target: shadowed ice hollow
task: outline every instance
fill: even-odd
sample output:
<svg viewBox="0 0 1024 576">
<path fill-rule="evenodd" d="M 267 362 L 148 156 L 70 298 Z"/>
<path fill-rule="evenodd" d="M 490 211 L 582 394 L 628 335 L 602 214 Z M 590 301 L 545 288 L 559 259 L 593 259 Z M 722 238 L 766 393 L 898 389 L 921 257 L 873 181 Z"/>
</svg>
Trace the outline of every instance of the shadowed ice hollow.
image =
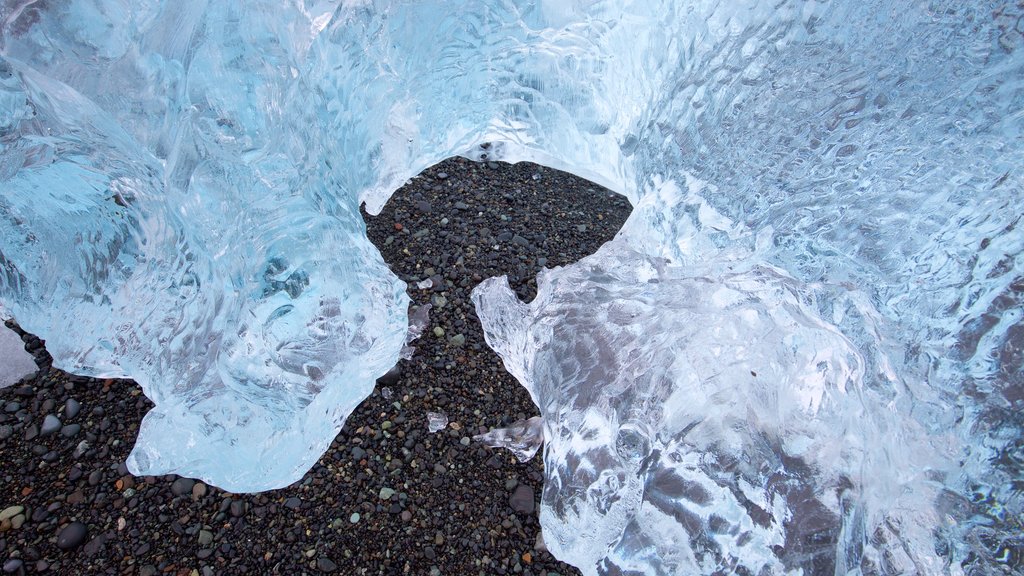
<svg viewBox="0 0 1024 576">
<path fill-rule="evenodd" d="M 330 1 L 160 2 L 5 0 L 0 7 L 0 308 L 45 340 L 57 366 L 86 375 L 133 377 L 153 401 L 128 464 L 135 474 L 179 473 L 240 492 L 287 486 L 309 469 L 410 339 L 405 289 L 367 240 L 358 205 L 376 212 L 403 181 L 449 155 L 536 162 L 572 171 L 627 195 L 635 210 L 619 237 L 582 262 L 542 274 L 537 300 L 523 305 L 497 280 L 486 281 L 475 295 L 489 341 L 538 404 L 541 420 L 493 441 L 526 450 L 543 436 L 546 475 L 541 517 L 550 550 L 590 574 L 794 573 L 941 574 L 1019 572 L 1022 560 L 1024 345 L 1021 209 L 1024 157 L 1024 10 L 1017 1 L 989 1 L 663 0 Z"/>
</svg>

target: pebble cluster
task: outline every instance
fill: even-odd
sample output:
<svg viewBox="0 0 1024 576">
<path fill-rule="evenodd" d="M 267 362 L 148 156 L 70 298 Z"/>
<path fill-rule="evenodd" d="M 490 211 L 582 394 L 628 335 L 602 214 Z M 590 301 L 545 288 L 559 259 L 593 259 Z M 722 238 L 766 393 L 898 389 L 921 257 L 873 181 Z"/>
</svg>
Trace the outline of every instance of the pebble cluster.
<svg viewBox="0 0 1024 576">
<path fill-rule="evenodd" d="M 567 576 L 578 571 L 556 560 L 545 550 L 537 516 L 544 467 L 539 456 L 522 464 L 509 452 L 492 450 L 470 440 L 472 436 L 537 414 L 528 396 L 484 342 L 469 294 L 482 278 L 504 274 L 524 301 L 534 298 L 539 268 L 568 264 L 591 253 L 618 231 L 630 211 L 628 201 L 580 178 L 532 164 L 477 163 L 454 158 L 430 168 L 397 191 L 379 216 L 366 218 L 368 234 L 394 272 L 406 282 L 415 307 L 430 303 L 429 323 L 412 356 L 379 380 L 376 391 L 353 413 L 327 453 L 301 481 L 285 489 L 256 494 L 232 494 L 185 477 L 132 477 L 123 464 L 150 403 L 131 380 L 83 378 L 55 369 L 42 341 L 14 326 L 41 368 L 38 374 L 0 392 L 0 560 L 3 574 L 110 574 L 204 576 L 216 574 L 402 574 L 423 575 L 506 574 Z"/>
</svg>

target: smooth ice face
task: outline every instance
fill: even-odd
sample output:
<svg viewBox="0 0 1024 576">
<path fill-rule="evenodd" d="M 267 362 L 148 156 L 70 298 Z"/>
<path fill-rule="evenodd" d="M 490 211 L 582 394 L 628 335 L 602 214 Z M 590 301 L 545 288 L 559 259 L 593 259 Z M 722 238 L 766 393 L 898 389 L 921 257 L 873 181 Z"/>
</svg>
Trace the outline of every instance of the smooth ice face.
<svg viewBox="0 0 1024 576">
<path fill-rule="evenodd" d="M 58 365 L 85 374 L 134 377 L 154 402 L 129 463 L 137 473 L 179 472 L 234 490 L 263 490 L 296 481 L 325 449 L 350 411 L 403 352 L 408 326 L 404 289 L 366 239 L 357 205 L 376 211 L 403 180 L 447 156 L 535 161 L 581 174 L 627 195 L 636 209 L 617 241 L 582 264 L 549 273 L 539 300 L 525 308 L 491 281 L 478 298 L 490 340 L 541 408 L 548 474 L 541 520 L 554 551 L 589 573 L 741 571 L 740 565 L 772 572 L 989 573 L 1019 565 L 1024 381 L 1020 208 L 1024 154 L 1024 43 L 1019 2 L 778 0 L 601 2 L 585 0 L 258 1 L 249 3 L 72 1 L 0 3 L 0 306 L 46 341 Z"/>
<path fill-rule="evenodd" d="M 935 502 L 942 489 L 937 480 L 956 470 L 957 439 L 949 432 L 930 434 L 914 416 L 906 394 L 929 400 L 929 393 L 885 371 L 888 360 L 875 342 L 863 350 L 819 315 L 815 302 L 826 293 L 765 264 L 706 261 L 702 266 L 678 266 L 635 250 L 625 240 L 615 240 L 575 265 L 541 273 L 537 298 L 528 305 L 520 303 L 502 277 L 485 280 L 473 293 L 488 341 L 541 407 L 546 475 L 541 513 L 546 545 L 557 556 L 591 573 L 699 574 L 745 569 L 749 574 L 823 573 L 824 567 L 863 568 L 926 566 L 938 571 L 945 562 L 931 549 L 917 546 L 932 539 L 932 530 L 950 528 Z M 840 290 L 828 294 L 834 304 L 864 317 L 877 313 L 858 302 L 858 294 Z M 478 440 L 515 449 L 517 442 L 494 442 L 495 431 Z"/>
</svg>

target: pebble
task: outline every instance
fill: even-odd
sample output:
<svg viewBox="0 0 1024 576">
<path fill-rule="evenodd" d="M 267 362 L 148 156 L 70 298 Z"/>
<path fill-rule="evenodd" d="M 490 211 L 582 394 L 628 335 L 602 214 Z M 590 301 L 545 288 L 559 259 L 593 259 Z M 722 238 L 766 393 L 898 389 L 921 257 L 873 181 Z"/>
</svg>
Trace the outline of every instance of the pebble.
<svg viewBox="0 0 1024 576">
<path fill-rule="evenodd" d="M 338 567 L 335 563 L 328 558 L 323 556 L 319 556 L 316 562 L 317 567 L 321 572 L 328 573 L 332 573 L 336 571 Z"/>
<path fill-rule="evenodd" d="M 9 438 L 13 435 L 13 427 L 9 425 L 2 425 L 0 428 L 0 440 L 5 440 Z"/>
<path fill-rule="evenodd" d="M 81 405 L 78 401 L 73 398 L 69 398 L 65 403 L 65 409 L 64 413 L 66 418 L 72 418 L 76 417 L 79 413 L 81 409 Z"/>
<path fill-rule="evenodd" d="M 190 478 L 180 477 L 174 481 L 171 486 L 171 492 L 176 496 L 181 496 L 186 494 L 190 494 L 196 482 Z"/>
<path fill-rule="evenodd" d="M 284 501 L 284 506 L 290 509 L 295 510 L 300 508 L 302 503 L 301 499 L 297 497 L 290 497 Z"/>
<path fill-rule="evenodd" d="M 207 486 L 203 483 L 200 482 L 195 484 L 192 489 L 192 497 L 195 501 L 201 499 L 206 496 L 207 492 Z"/>
<path fill-rule="evenodd" d="M 232 517 L 238 518 L 244 516 L 246 511 L 246 505 L 244 501 L 240 500 L 233 500 L 230 504 L 229 510 Z"/>
<path fill-rule="evenodd" d="M 204 547 L 209 545 L 213 542 L 214 536 L 210 531 L 204 530 L 199 530 L 198 541 L 199 545 Z"/>
<path fill-rule="evenodd" d="M 23 561 L 17 558 L 13 558 L 4 562 L 3 567 L 3 571 L 6 573 L 12 574 L 17 572 L 22 569 L 23 565 Z"/>
<path fill-rule="evenodd" d="M 509 499 L 509 504 L 514 511 L 522 513 L 532 514 L 535 509 L 535 501 L 533 488 L 524 484 L 519 484 Z"/>
<path fill-rule="evenodd" d="M 71 438 L 78 434 L 81 429 L 81 425 L 76 423 L 74 424 L 69 424 L 62 427 L 61 431 L 61 435 L 67 438 Z"/>
<path fill-rule="evenodd" d="M 387 501 L 395 494 L 395 490 L 387 487 L 382 487 L 379 492 L 380 499 Z"/>
<path fill-rule="evenodd" d="M 363 448 L 357 446 L 352 448 L 351 452 L 353 459 L 357 461 L 361 460 L 366 457 L 367 453 Z"/>
<path fill-rule="evenodd" d="M 469 437 L 462 437 L 460 440 L 460 444 L 464 446 L 469 446 L 471 441 Z"/>
<path fill-rule="evenodd" d="M 400 365 L 396 365 L 387 371 L 383 376 L 379 377 L 376 381 L 378 385 L 387 386 L 392 386 L 397 383 L 401 374 Z"/>
<path fill-rule="evenodd" d="M 439 326 L 438 326 L 433 329 L 433 331 L 434 335 L 439 338 L 444 337 L 445 333 L 444 329 Z"/>
<path fill-rule="evenodd" d="M 360 518 L 360 513 L 356 512 L 351 515 L 349 520 L 351 524 L 356 524 L 359 522 Z"/>
<path fill-rule="evenodd" d="M 14 505 L 16 506 L 11 506 L 0 511 L 0 521 L 10 519 L 20 514 L 24 511 L 24 507 L 19 505 Z"/>
<path fill-rule="evenodd" d="M 62 425 L 61 421 L 53 414 L 47 414 L 45 417 L 40 430 L 40 436 L 48 436 L 56 433 L 61 429 Z"/>
<path fill-rule="evenodd" d="M 63 550 L 69 550 L 78 547 L 85 541 L 88 531 L 86 525 L 80 522 L 76 521 L 69 524 L 60 531 L 57 538 L 57 547 Z"/>
</svg>

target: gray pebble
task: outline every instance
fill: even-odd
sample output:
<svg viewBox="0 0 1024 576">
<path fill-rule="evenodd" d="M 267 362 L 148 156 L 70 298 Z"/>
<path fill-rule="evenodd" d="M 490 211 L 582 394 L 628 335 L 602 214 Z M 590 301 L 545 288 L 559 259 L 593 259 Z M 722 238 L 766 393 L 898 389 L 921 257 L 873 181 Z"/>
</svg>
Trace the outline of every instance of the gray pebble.
<svg viewBox="0 0 1024 576">
<path fill-rule="evenodd" d="M 40 436 L 49 436 L 59 431 L 62 426 L 61 422 L 54 414 L 47 414 L 40 429 Z"/>
<path fill-rule="evenodd" d="M 0 440 L 5 440 L 13 435 L 13 427 L 9 425 L 2 425 L 0 428 Z"/>
<path fill-rule="evenodd" d="M 331 573 L 335 572 L 338 568 L 336 564 L 327 557 L 322 556 L 317 559 L 316 564 L 318 569 L 322 572 L 327 573 Z"/>
<path fill-rule="evenodd" d="M 65 411 L 64 413 L 67 418 L 73 418 L 78 415 L 81 409 L 81 405 L 78 401 L 73 398 L 69 398 L 65 404 Z"/>
<path fill-rule="evenodd" d="M 181 496 L 186 494 L 190 494 L 195 484 L 193 479 L 181 477 L 177 479 L 172 483 L 171 490 L 175 496 Z"/>
<path fill-rule="evenodd" d="M 81 425 L 76 423 L 63 426 L 61 430 L 61 435 L 65 437 L 69 438 L 73 437 L 78 434 L 81 429 Z"/>
<path fill-rule="evenodd" d="M 17 558 L 13 558 L 6 561 L 3 565 L 3 571 L 6 573 L 15 573 L 22 569 L 23 565 L 23 561 Z"/>
<path fill-rule="evenodd" d="M 509 499 L 509 505 L 517 512 L 532 514 L 535 509 L 534 489 L 526 484 L 520 484 L 515 490 Z"/>
<path fill-rule="evenodd" d="M 60 531 L 57 538 L 57 547 L 63 550 L 67 550 L 75 548 L 79 546 L 85 541 L 88 531 L 85 524 L 76 521 L 69 524 Z"/>
</svg>

